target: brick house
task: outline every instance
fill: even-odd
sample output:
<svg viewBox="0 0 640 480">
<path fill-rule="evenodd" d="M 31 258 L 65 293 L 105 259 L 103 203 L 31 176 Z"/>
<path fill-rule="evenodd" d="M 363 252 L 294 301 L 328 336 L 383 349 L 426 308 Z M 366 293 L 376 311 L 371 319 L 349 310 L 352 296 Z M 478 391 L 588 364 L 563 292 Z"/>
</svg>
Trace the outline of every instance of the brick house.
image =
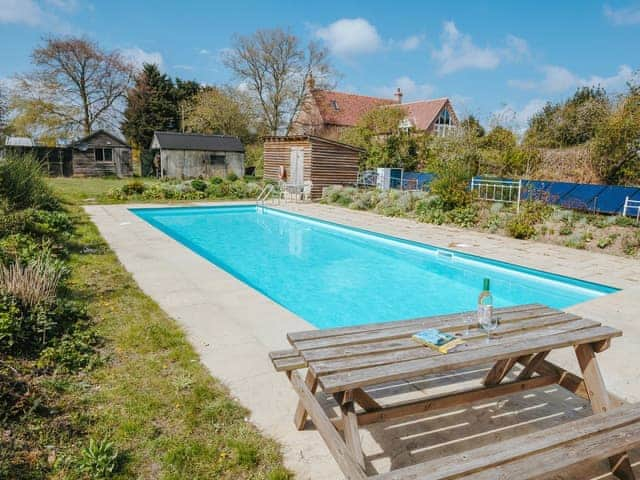
<svg viewBox="0 0 640 480">
<path fill-rule="evenodd" d="M 314 88 L 312 78 L 309 87 L 309 93 L 302 107 L 296 115 L 292 125 L 291 135 L 312 135 L 337 140 L 340 136 L 341 132 L 356 125 L 363 115 L 375 108 L 402 108 L 406 113 L 406 117 L 398 127 L 423 132 L 432 132 L 440 136 L 445 136 L 454 131 L 458 124 L 458 119 L 449 98 L 426 100 L 402 103 L 402 91 L 398 88 L 393 99 L 374 97 Z"/>
</svg>

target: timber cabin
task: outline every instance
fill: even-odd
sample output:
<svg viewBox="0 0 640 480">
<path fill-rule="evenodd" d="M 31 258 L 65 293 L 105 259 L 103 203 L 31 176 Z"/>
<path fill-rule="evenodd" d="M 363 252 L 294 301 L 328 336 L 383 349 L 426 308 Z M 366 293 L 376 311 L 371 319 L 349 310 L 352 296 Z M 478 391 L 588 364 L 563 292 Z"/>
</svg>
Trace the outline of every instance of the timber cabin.
<svg viewBox="0 0 640 480">
<path fill-rule="evenodd" d="M 71 155 L 73 176 L 108 176 L 112 175 L 120 177 L 132 175 L 131 156 L 131 147 L 125 142 L 114 135 L 104 130 L 99 130 L 71 144 Z"/>
<path fill-rule="evenodd" d="M 364 151 L 356 147 L 325 138 L 308 135 L 296 136 L 270 136 L 264 138 L 264 178 L 277 181 L 282 181 L 287 184 L 302 187 L 306 184 L 310 186 L 310 195 L 312 199 L 320 198 L 324 187 L 332 185 L 354 185 L 357 181 L 360 156 Z"/>
<path fill-rule="evenodd" d="M 173 178 L 224 177 L 233 172 L 239 177 L 244 176 L 244 146 L 238 137 L 225 135 L 208 135 L 172 132 L 155 132 L 150 148 L 158 151 L 154 163 L 157 176 Z"/>
<path fill-rule="evenodd" d="M 294 119 L 291 134 L 296 135 L 314 135 L 334 139 L 338 139 L 344 130 L 355 127 L 365 114 L 376 108 L 402 108 L 406 113 L 406 118 L 400 122 L 399 129 L 407 131 L 431 132 L 439 136 L 445 136 L 451 134 L 459 124 L 457 116 L 449 99 L 443 98 L 402 103 L 403 92 L 398 88 L 393 99 L 367 96 L 313 88 L 314 82 L 311 77 L 308 84 L 309 92 L 301 108 Z"/>
</svg>

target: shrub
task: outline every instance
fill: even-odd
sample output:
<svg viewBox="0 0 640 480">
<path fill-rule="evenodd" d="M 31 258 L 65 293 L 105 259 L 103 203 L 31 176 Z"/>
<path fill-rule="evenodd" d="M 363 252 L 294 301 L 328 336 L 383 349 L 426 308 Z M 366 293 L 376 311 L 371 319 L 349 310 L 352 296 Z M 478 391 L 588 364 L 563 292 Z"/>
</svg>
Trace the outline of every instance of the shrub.
<svg viewBox="0 0 640 480">
<path fill-rule="evenodd" d="M 220 184 L 224 182 L 224 179 L 221 177 L 216 177 L 218 176 L 210 178 L 210 183 L 213 184 Z"/>
<path fill-rule="evenodd" d="M 227 174 L 226 179 L 227 180 L 230 182 L 234 182 L 238 180 L 239 178 L 237 174 L 233 172 L 231 172 Z"/>
<path fill-rule="evenodd" d="M 91 368 L 100 363 L 100 358 L 96 352 L 96 347 L 100 345 L 100 339 L 94 332 L 87 330 L 84 321 L 78 324 L 73 332 L 64 334 L 59 338 L 54 338 L 50 343 L 40 354 L 38 365 L 41 368 L 60 370 L 67 372 L 74 372 L 82 369 Z"/>
<path fill-rule="evenodd" d="M 36 240 L 32 236 L 21 233 L 17 233 L 0 238 L 0 264 L 8 264 L 12 262 L 18 261 L 24 264 L 33 261 L 44 254 L 52 255 L 52 250 L 51 241 L 46 239 Z"/>
<path fill-rule="evenodd" d="M 457 207 L 452 210 L 448 211 L 446 215 L 448 222 L 464 228 L 468 228 L 473 226 L 477 223 L 478 213 L 477 207 L 473 205 L 466 205 L 468 206 Z"/>
<path fill-rule="evenodd" d="M 206 194 L 208 197 L 215 198 L 223 198 L 229 196 L 229 184 L 220 178 L 221 182 L 213 182 L 207 187 Z"/>
<path fill-rule="evenodd" d="M 338 204 L 343 206 L 347 206 L 352 203 L 354 195 L 357 191 L 356 189 L 351 187 L 333 186 L 329 186 L 323 191 L 323 195 L 322 199 L 325 203 L 334 204 Z"/>
<path fill-rule="evenodd" d="M 514 238 L 519 239 L 529 239 L 536 235 L 536 230 L 531 218 L 526 213 L 520 212 L 519 214 L 515 215 L 506 222 L 506 229 L 507 233 Z"/>
<path fill-rule="evenodd" d="M 248 197 L 247 184 L 242 180 L 235 180 L 229 184 L 228 191 L 229 189 L 229 194 L 232 198 L 241 199 Z"/>
<path fill-rule="evenodd" d="M 118 187 L 114 187 L 110 189 L 109 189 L 106 194 L 107 198 L 109 198 L 114 200 L 123 201 L 127 200 L 128 196 L 124 193 L 122 189 Z"/>
<path fill-rule="evenodd" d="M 10 210 L 18 210 L 28 208 L 38 208 L 48 210 L 60 209 L 59 203 L 44 180 L 41 163 L 32 155 L 18 155 L 9 153 L 0 164 L 0 198 L 5 199 Z"/>
<path fill-rule="evenodd" d="M 195 190 L 203 192 L 207 189 L 208 185 L 207 184 L 204 180 L 200 179 L 195 179 L 191 181 L 191 187 Z"/>
<path fill-rule="evenodd" d="M 137 194 L 142 194 L 145 190 L 145 184 L 140 180 L 136 179 L 129 182 L 122 186 L 122 191 L 125 195 L 129 196 Z"/>
<path fill-rule="evenodd" d="M 630 256 L 634 256 L 640 252 L 640 231 L 634 231 L 636 232 L 626 234 L 622 238 L 622 249 L 625 254 Z"/>
<path fill-rule="evenodd" d="M 40 304 L 33 308 L 26 306 L 17 298 L 7 293 L 0 293 L 0 353 L 15 354 L 29 354 L 40 351 L 49 344 L 51 340 L 64 334 L 71 325 L 88 318 L 83 305 L 76 302 L 61 299 L 57 299 L 49 304 Z"/>
<path fill-rule="evenodd" d="M 572 236 L 565 242 L 565 246 L 572 248 L 581 249 L 586 249 L 586 244 L 589 239 L 588 235 L 584 234 L 577 234 Z"/>
<path fill-rule="evenodd" d="M 614 243 L 618 236 L 618 234 L 610 234 L 600 239 L 597 244 L 598 248 L 603 249 L 607 248 L 608 247 Z"/>
<path fill-rule="evenodd" d="M 421 222 L 441 225 L 447 221 L 446 215 L 444 209 L 444 204 L 441 198 L 435 194 L 416 201 L 415 210 L 416 218 Z"/>
</svg>

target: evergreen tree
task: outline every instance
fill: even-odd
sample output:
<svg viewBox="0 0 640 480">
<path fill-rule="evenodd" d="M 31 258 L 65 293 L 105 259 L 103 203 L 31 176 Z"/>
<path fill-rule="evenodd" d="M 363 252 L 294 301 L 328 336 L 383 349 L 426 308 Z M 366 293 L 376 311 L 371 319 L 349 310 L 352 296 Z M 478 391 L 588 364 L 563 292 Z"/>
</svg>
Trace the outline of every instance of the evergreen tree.
<svg viewBox="0 0 640 480">
<path fill-rule="evenodd" d="M 476 137 L 483 137 L 485 134 L 485 129 L 480 123 L 473 115 L 469 115 L 468 117 L 463 120 L 460 124 L 460 126 L 472 135 Z"/>
<path fill-rule="evenodd" d="M 144 64 L 142 70 L 136 75 L 134 87 L 127 93 L 127 106 L 124 113 L 124 120 L 122 124 L 122 131 L 129 141 L 138 148 L 147 149 L 151 143 L 154 131 L 167 131 L 176 130 L 178 114 L 175 88 L 173 82 L 167 75 L 160 72 L 156 64 Z"/>
</svg>

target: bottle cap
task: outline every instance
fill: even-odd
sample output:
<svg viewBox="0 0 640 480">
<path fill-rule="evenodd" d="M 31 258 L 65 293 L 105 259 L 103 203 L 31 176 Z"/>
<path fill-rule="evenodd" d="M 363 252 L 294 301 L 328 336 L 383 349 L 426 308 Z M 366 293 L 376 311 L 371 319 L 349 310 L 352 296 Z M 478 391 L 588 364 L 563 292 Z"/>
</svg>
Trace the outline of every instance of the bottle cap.
<svg viewBox="0 0 640 480">
<path fill-rule="evenodd" d="M 488 278 L 484 278 L 483 283 L 483 290 L 485 291 L 489 291 L 490 289 L 490 279 Z"/>
</svg>

